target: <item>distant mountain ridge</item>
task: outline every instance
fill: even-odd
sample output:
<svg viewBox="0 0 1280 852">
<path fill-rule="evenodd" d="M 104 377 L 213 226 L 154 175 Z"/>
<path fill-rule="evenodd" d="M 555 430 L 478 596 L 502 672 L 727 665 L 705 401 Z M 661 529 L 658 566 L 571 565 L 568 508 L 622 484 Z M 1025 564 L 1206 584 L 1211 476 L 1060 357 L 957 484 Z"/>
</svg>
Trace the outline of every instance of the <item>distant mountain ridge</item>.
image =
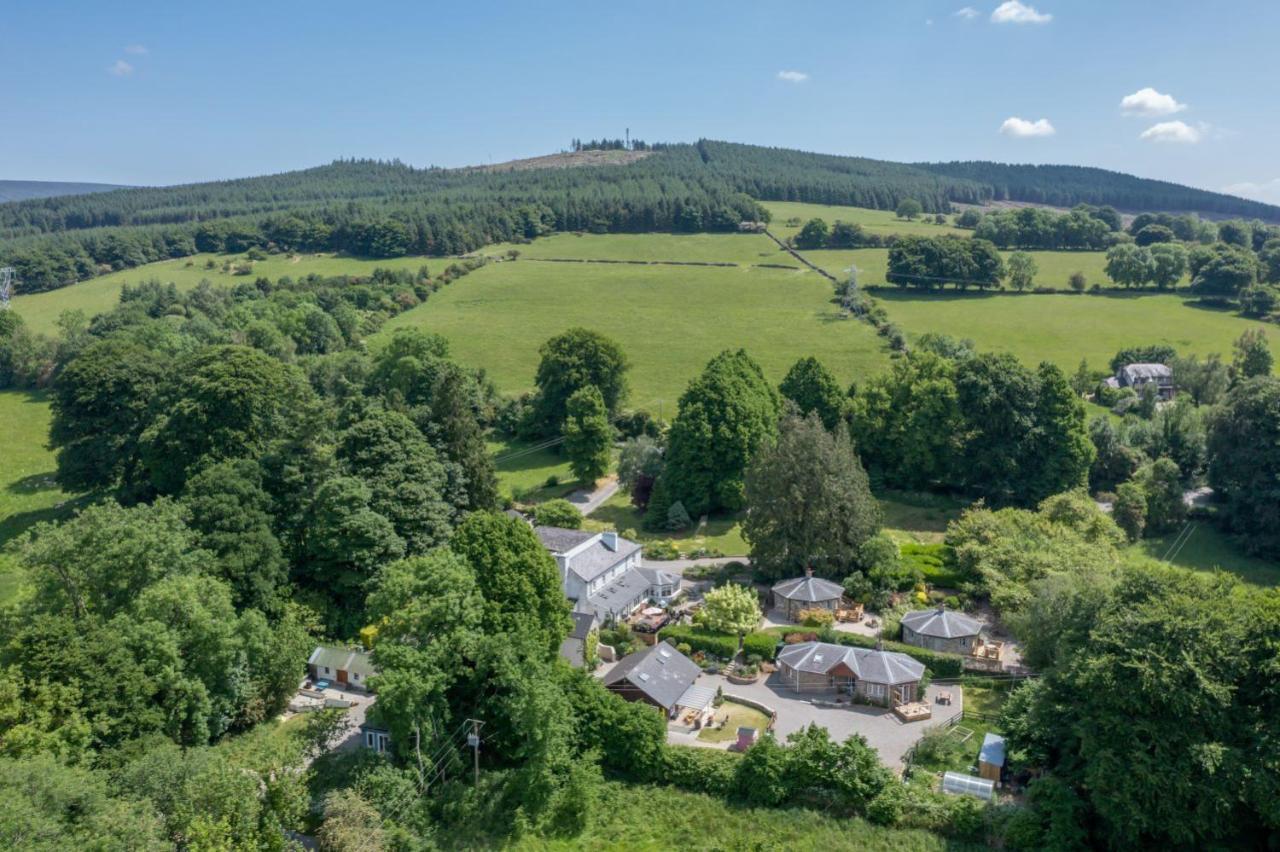
<svg viewBox="0 0 1280 852">
<path fill-rule="evenodd" d="M 1262 202 L 1222 193 L 1188 187 L 1174 182 L 1144 178 L 1094 167 L 1059 165 L 1004 164 L 986 161 L 953 161 L 944 163 L 916 163 L 916 167 L 944 177 L 973 181 L 990 187 L 994 201 L 1015 201 L 1066 207 L 1082 203 L 1099 205 L 1108 204 L 1132 212 L 1194 212 L 1224 216 L 1238 216 L 1280 222 L 1280 207 Z M 1116 203 L 1116 197 L 1125 197 L 1126 203 Z"/>
<path fill-rule="evenodd" d="M 128 186 L 86 182 L 0 180 L 0 203 L 12 202 L 72 195 L 86 195 L 128 188 Z"/>
<path fill-rule="evenodd" d="M 1195 212 L 1216 218 L 1241 217 L 1280 222 L 1280 207 L 1167 182 L 1086 167 L 1010 165 L 984 162 L 911 164 L 700 139 L 696 144 L 665 144 L 637 159 L 633 152 L 586 150 L 481 168 L 415 168 L 398 161 L 342 160 L 310 169 L 240 179 L 33 199 L 0 205 L 0 265 L 15 266 L 27 292 L 54 289 L 104 272 L 202 252 L 240 252 L 252 248 L 306 252 L 336 252 L 371 258 L 460 255 L 494 243 L 526 240 L 552 232 L 734 232 L 742 221 L 766 216 L 760 202 L 787 201 L 893 210 L 905 199 L 917 200 L 927 214 L 947 213 L 954 205 L 1012 201 L 1068 207 L 1083 203 L 1132 212 Z"/>
</svg>

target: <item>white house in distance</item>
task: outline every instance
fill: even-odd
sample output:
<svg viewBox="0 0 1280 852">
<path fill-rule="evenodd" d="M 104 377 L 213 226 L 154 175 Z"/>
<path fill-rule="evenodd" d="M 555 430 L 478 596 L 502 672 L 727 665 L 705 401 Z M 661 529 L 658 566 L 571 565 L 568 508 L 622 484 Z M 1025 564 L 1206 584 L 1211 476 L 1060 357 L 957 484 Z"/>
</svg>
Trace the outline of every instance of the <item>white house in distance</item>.
<svg viewBox="0 0 1280 852">
<path fill-rule="evenodd" d="M 627 617 L 647 600 L 665 605 L 679 591 L 679 577 L 660 570 L 643 567 L 641 563 L 641 546 L 610 531 L 597 533 L 538 525 L 534 531 L 558 564 L 565 596 L 575 603 L 574 612 L 591 613 L 600 624 Z"/>
<path fill-rule="evenodd" d="M 336 687 L 364 691 L 368 690 L 368 679 L 377 674 L 369 653 L 363 650 L 335 646 L 319 645 L 314 649 L 307 662 L 309 676 L 312 681 L 327 681 Z"/>
<path fill-rule="evenodd" d="M 1122 366 L 1113 377 L 1108 377 L 1105 382 L 1113 388 L 1130 387 L 1137 391 L 1147 384 L 1155 384 L 1158 398 L 1163 401 L 1173 400 L 1176 390 L 1171 367 L 1160 363 L 1135 363 Z"/>
</svg>

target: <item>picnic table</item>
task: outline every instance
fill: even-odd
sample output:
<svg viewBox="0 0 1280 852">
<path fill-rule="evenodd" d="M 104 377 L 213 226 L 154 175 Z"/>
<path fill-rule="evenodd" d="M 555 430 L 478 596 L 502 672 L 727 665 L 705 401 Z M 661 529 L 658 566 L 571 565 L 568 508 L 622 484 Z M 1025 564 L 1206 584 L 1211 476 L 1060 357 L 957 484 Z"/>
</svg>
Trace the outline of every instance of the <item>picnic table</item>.
<svg viewBox="0 0 1280 852">
<path fill-rule="evenodd" d="M 937 703 L 941 704 L 952 705 L 952 695 L 950 691 L 941 690 L 937 694 L 936 699 Z"/>
</svg>

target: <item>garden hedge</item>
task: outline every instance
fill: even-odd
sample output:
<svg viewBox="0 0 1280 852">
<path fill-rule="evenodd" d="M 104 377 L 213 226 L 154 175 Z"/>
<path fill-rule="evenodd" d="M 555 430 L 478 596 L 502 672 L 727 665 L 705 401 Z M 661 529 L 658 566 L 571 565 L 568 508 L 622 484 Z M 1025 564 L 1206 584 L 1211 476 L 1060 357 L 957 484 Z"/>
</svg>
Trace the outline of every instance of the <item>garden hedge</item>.
<svg viewBox="0 0 1280 852">
<path fill-rule="evenodd" d="M 737 637 L 731 634 L 722 633 L 691 625 L 672 625 L 662 629 L 659 634 L 661 639 L 669 640 L 674 646 L 686 642 L 693 651 L 700 651 L 724 659 L 732 659 L 737 651 Z M 757 655 L 765 660 L 773 660 L 779 637 L 768 632 L 754 632 L 746 635 L 743 644 L 744 655 Z"/>
<path fill-rule="evenodd" d="M 686 642 L 694 652 L 700 651 L 722 659 L 730 659 L 737 653 L 737 638 L 730 634 L 722 633 L 688 625 L 672 625 L 660 629 L 659 637 L 675 645 Z"/>
</svg>

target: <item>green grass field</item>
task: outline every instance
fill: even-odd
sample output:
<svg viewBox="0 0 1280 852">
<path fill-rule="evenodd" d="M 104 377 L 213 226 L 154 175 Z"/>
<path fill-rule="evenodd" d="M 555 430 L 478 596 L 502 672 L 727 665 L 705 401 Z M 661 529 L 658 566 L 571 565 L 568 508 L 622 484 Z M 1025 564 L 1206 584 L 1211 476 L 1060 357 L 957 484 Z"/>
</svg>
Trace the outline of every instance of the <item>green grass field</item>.
<svg viewBox="0 0 1280 852">
<path fill-rule="evenodd" d="M 65 516 L 74 504 L 73 497 L 62 491 L 52 480 L 55 467 L 54 454 L 47 449 L 49 417 L 49 404 L 44 394 L 38 392 L 0 391 L 0 421 L 6 428 L 5 442 L 0 443 L 0 548 L 36 522 Z M 18 592 L 18 575 L 11 556 L 0 552 L 0 605 L 12 599 Z"/>
<path fill-rule="evenodd" d="M 883 235 L 894 234 L 912 234 L 935 235 L 951 234 L 966 235 L 972 232 L 950 226 L 934 224 L 931 216 L 925 216 L 913 221 L 899 219 L 893 211 L 875 210 L 864 208 L 812 204 L 797 202 L 770 202 L 762 202 L 773 216 L 768 229 L 780 238 L 785 238 L 798 232 L 805 222 L 813 218 L 822 218 L 830 225 L 837 221 L 844 221 L 861 225 L 867 231 Z M 800 225 L 786 225 L 787 221 L 794 218 L 800 219 Z"/>
<path fill-rule="evenodd" d="M 1280 586 L 1280 563 L 1247 555 L 1236 542 L 1209 523 L 1197 521 L 1185 543 L 1175 546 L 1176 533 L 1145 539 L 1129 547 L 1129 554 L 1169 561 L 1182 567 L 1205 571 L 1219 569 L 1235 575 L 1246 582 L 1264 586 Z"/>
<path fill-rule="evenodd" d="M 43 392 L 0 391 L 0 422 L 6 426 L 6 439 L 0 446 L 0 546 L 36 522 L 61 515 L 57 506 L 74 498 L 54 484 L 55 456 L 47 447 L 50 415 L 48 400 Z"/>
<path fill-rule="evenodd" d="M 540 238 L 525 244 L 498 244 L 484 248 L 482 255 L 498 256 L 512 249 L 519 251 L 521 257 L 531 259 L 564 258 L 599 260 L 705 262 L 725 262 L 751 265 L 764 263 L 781 264 L 799 269 L 800 264 L 764 234 L 590 234 L 562 233 Z"/>
<path fill-rule="evenodd" d="M 896 290 L 881 290 L 874 295 L 893 321 L 912 336 L 935 331 L 974 340 L 982 351 L 1009 351 L 1031 366 L 1046 359 L 1070 371 L 1085 357 L 1092 367 L 1103 369 L 1118 350 L 1135 344 L 1170 344 L 1183 354 L 1207 355 L 1216 352 L 1230 360 L 1233 342 L 1248 328 L 1269 329 L 1264 323 L 1244 319 L 1230 311 L 1206 308 L 1177 294 L 1032 294 L 924 293 Z M 1280 353 L 1280 335 L 1269 332 L 1273 351 Z"/>
<path fill-rule="evenodd" d="M 577 487 L 567 460 L 554 449 L 533 449 L 538 445 L 512 439 L 500 441 L 490 441 L 488 447 L 494 457 L 499 489 L 503 494 L 521 502 L 536 502 L 565 496 Z M 551 476 L 559 480 L 556 485 L 547 485 Z"/>
<path fill-rule="evenodd" d="M 840 317 L 829 282 L 810 272 L 765 269 L 557 264 L 520 261 L 486 266 L 438 293 L 426 303 L 395 318 L 369 343 L 373 349 L 397 327 L 417 327 L 445 335 L 458 361 L 485 369 L 501 391 L 511 393 L 532 389 L 539 345 L 572 326 L 585 326 L 616 339 L 632 363 L 630 405 L 671 418 L 680 394 L 713 356 L 724 349 L 742 347 L 760 363 L 771 382 L 778 382 L 798 358 L 814 354 L 844 383 L 882 370 L 888 361 L 881 340 L 867 324 Z"/>
<path fill-rule="evenodd" d="M 260 277 L 275 279 L 284 276 L 300 277 L 311 274 L 330 275 L 367 275 L 377 268 L 407 269 L 415 271 L 425 263 L 433 272 L 441 270 L 452 261 L 446 258 L 412 257 L 372 260 L 323 254 L 293 256 L 271 255 L 265 260 L 253 262 L 252 275 L 240 276 L 221 270 L 224 262 L 245 263 L 244 255 L 199 254 L 191 257 L 159 262 L 110 274 L 52 291 L 23 295 L 20 286 L 11 304 L 34 330 L 53 332 L 58 317 L 64 310 L 81 309 L 90 317 L 111 309 L 118 303 L 121 286 L 155 279 L 165 283 L 173 283 L 183 290 L 194 288 L 201 280 L 207 279 L 218 286 L 231 286 Z M 215 269 L 206 269 L 206 262 L 214 260 Z"/>
<path fill-rule="evenodd" d="M 1034 251 L 1029 253 L 1035 259 L 1038 269 L 1034 279 L 1034 286 L 1068 288 L 1070 275 L 1077 271 L 1083 272 L 1090 287 L 1095 283 L 1111 287 L 1111 283 L 1105 274 L 1105 252 Z M 886 284 L 888 248 L 849 249 L 828 249 L 804 251 L 803 255 L 822 269 L 843 280 L 847 276 L 850 265 L 856 265 L 859 275 L 859 283 L 864 286 Z M 1012 252 L 1000 252 L 1007 259 Z M 883 292 L 878 290 L 873 295 Z"/>
<path fill-rule="evenodd" d="M 643 514 L 632 505 L 628 495 L 619 491 L 590 515 L 585 521 L 584 528 L 595 530 L 617 530 L 636 541 L 643 543 L 671 540 L 683 554 L 698 550 L 715 550 L 727 556 L 746 556 L 749 548 L 742 535 L 739 515 L 716 515 L 708 517 L 705 526 L 695 517 L 695 527 L 681 532 L 651 532 L 643 529 Z"/>
</svg>

